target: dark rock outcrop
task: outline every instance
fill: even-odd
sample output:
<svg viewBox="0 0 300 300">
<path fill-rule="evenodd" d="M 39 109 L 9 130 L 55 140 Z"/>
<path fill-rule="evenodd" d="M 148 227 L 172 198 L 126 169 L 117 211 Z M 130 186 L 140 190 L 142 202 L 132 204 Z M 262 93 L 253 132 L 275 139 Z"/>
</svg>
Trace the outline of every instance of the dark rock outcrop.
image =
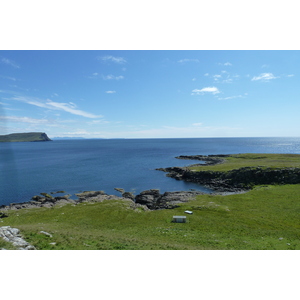
<svg viewBox="0 0 300 300">
<path fill-rule="evenodd" d="M 133 200 L 134 200 L 135 197 L 133 193 L 129 192 L 126 192 L 122 193 L 122 195 L 123 198 L 127 198 Z"/>
<path fill-rule="evenodd" d="M 4 218 L 9 216 L 8 215 L 2 212 L 0 212 L 0 218 Z"/>
<path fill-rule="evenodd" d="M 146 205 L 149 209 L 153 210 L 160 209 L 171 209 L 177 207 L 178 207 L 179 202 L 180 203 L 186 202 L 192 199 L 198 195 L 204 194 L 203 192 L 195 191 L 187 191 L 167 192 L 163 193 L 165 194 L 160 194 L 159 190 L 155 189 L 150 189 L 152 190 L 147 190 L 142 192 L 138 195 L 135 198 L 136 203 L 143 204 L 141 205 Z"/>
<path fill-rule="evenodd" d="M 300 168 L 272 168 L 250 167 L 246 167 L 225 172 L 215 171 L 194 171 L 187 168 L 172 167 L 170 168 L 164 168 L 163 171 L 168 172 L 167 176 L 179 180 L 197 183 L 208 187 L 218 192 L 237 192 L 251 189 L 254 185 L 275 184 L 296 184 L 300 183 Z"/>
</svg>

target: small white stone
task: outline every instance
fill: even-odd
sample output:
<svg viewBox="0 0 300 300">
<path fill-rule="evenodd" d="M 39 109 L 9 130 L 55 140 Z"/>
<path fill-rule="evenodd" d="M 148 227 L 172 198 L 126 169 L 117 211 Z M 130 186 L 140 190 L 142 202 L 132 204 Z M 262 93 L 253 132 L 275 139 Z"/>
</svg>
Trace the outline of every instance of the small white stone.
<svg viewBox="0 0 300 300">
<path fill-rule="evenodd" d="M 46 235 L 50 237 L 51 237 L 53 236 L 49 233 L 44 231 L 40 231 L 40 233 Z"/>
</svg>

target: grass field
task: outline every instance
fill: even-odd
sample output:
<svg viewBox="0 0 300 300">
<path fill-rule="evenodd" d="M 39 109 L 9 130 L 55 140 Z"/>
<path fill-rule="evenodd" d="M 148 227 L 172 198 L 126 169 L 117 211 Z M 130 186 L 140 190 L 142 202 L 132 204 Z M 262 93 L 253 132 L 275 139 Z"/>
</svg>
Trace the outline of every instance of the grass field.
<svg viewBox="0 0 300 300">
<path fill-rule="evenodd" d="M 300 250 L 300 203 L 299 199 L 300 191 L 300 185 L 279 185 L 277 186 L 258 186 L 248 193 L 223 196 L 219 195 L 202 195 L 193 200 L 174 209 L 150 211 L 134 210 L 129 207 L 129 201 L 108 200 L 101 203 L 82 203 L 75 206 L 69 205 L 52 208 L 25 209 L 6 212 L 10 217 L 0 219 L 0 227 L 9 225 L 20 229 L 25 239 L 39 249 L 164 249 L 250 249 L 263 249 Z M 184 215 L 185 210 L 193 210 L 193 215 L 187 215 L 188 223 L 172 223 L 172 215 Z M 39 233 L 43 230 L 52 234 L 52 238 Z M 7 244 L 0 240 L 0 246 L 9 249 Z"/>
<path fill-rule="evenodd" d="M 214 171 L 229 171 L 234 169 L 238 169 L 244 167 L 251 167 L 274 168 L 283 168 L 300 167 L 300 155 L 296 154 L 235 154 L 225 158 L 225 162 L 220 164 L 212 165 L 205 165 L 190 167 L 191 170 L 200 171 L 202 170 L 205 171 L 209 170 Z"/>
</svg>

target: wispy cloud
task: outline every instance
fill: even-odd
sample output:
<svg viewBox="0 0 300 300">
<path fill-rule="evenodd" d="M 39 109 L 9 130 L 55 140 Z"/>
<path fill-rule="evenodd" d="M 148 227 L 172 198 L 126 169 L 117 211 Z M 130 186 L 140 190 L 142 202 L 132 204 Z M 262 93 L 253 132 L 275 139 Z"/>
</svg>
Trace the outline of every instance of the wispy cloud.
<svg viewBox="0 0 300 300">
<path fill-rule="evenodd" d="M 102 56 L 104 57 L 97 57 L 98 60 L 105 62 L 111 62 L 119 64 L 125 64 L 127 61 L 122 57 L 106 56 Z"/>
<path fill-rule="evenodd" d="M 36 119 L 28 117 L 24 117 L 10 116 L 0 116 L 0 121 L 5 121 L 17 123 L 21 123 L 38 124 L 50 124 L 54 122 L 46 119 Z"/>
<path fill-rule="evenodd" d="M 252 81 L 262 81 L 267 82 L 273 79 L 279 78 L 280 77 L 276 77 L 271 73 L 262 73 L 258 76 L 254 76 L 251 80 Z"/>
<path fill-rule="evenodd" d="M 45 101 L 40 99 L 28 97 L 18 96 L 10 99 L 27 103 L 28 104 L 47 109 L 54 110 L 64 111 L 74 115 L 77 115 L 88 118 L 99 118 L 103 117 L 103 116 L 90 113 L 77 109 L 75 104 L 71 102 L 67 103 L 65 103 L 55 102 L 49 99 Z"/>
<path fill-rule="evenodd" d="M 198 63 L 201 62 L 197 59 L 182 59 L 178 61 L 179 63 L 194 62 Z"/>
<path fill-rule="evenodd" d="M 233 65 L 229 62 L 225 62 L 227 63 L 219 63 L 219 65 L 224 66 L 231 66 Z"/>
<path fill-rule="evenodd" d="M 109 74 L 111 75 L 102 75 L 102 79 L 105 80 L 120 80 L 124 79 L 124 76 L 120 75 L 122 76 L 116 76 Z"/>
<path fill-rule="evenodd" d="M 2 59 L 1 57 L 1 63 L 3 63 L 11 66 L 15 68 L 20 68 L 20 66 L 12 60 L 8 59 L 3 57 Z"/>
<path fill-rule="evenodd" d="M 217 81 L 221 78 L 222 78 L 222 75 L 216 74 L 217 75 L 213 75 L 214 80 Z"/>
<path fill-rule="evenodd" d="M 13 77 L 0 75 L 0 78 L 6 79 L 14 81 L 16 81 L 16 78 Z"/>
<path fill-rule="evenodd" d="M 240 95 L 235 95 L 237 96 L 222 97 L 218 97 L 218 100 L 227 100 L 239 98 L 243 98 L 246 96 Z M 246 92 L 245 95 L 247 95 Z"/>
<path fill-rule="evenodd" d="M 206 93 L 210 93 L 215 94 L 221 93 L 220 92 L 217 87 L 205 87 L 201 89 L 195 89 L 192 91 L 192 95 L 202 95 Z"/>
<path fill-rule="evenodd" d="M 104 93 L 111 94 L 116 93 L 116 91 L 107 91 Z"/>
<path fill-rule="evenodd" d="M 92 125 L 103 124 L 109 124 L 110 122 L 109 121 L 101 120 L 94 120 L 87 122 L 88 125 Z"/>
</svg>

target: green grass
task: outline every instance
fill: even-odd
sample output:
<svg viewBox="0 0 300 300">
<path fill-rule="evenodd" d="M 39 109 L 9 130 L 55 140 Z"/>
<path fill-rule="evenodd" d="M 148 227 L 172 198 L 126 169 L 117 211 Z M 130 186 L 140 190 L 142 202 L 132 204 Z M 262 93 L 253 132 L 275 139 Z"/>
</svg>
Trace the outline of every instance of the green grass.
<svg viewBox="0 0 300 300">
<path fill-rule="evenodd" d="M 191 170 L 200 171 L 205 171 L 209 170 L 214 171 L 229 171 L 234 169 L 238 169 L 244 167 L 251 167 L 274 168 L 281 168 L 300 167 L 300 155 L 294 154 L 237 154 L 224 158 L 225 162 L 220 164 L 214 165 L 190 167 Z"/>
<path fill-rule="evenodd" d="M 20 229 L 26 240 L 38 249 L 142 249 L 250 249 L 295 249 L 300 250 L 300 198 L 300 185 L 284 185 L 280 186 L 259 186 L 246 193 L 226 196 L 216 195 L 202 195 L 187 203 L 181 204 L 179 208 L 165 210 L 149 211 L 135 210 L 131 209 L 128 201 L 110 200 L 99 203 L 82 203 L 76 206 L 68 205 L 61 207 L 49 208 L 25 209 L 8 212 L 9 217 L 2 219 L 0 226 L 9 225 Z M 172 223 L 172 215 L 184 215 L 184 210 L 193 210 L 193 215 L 187 215 L 188 224 Z M 53 237 L 49 237 L 40 233 L 41 230 L 51 233 Z"/>
</svg>

